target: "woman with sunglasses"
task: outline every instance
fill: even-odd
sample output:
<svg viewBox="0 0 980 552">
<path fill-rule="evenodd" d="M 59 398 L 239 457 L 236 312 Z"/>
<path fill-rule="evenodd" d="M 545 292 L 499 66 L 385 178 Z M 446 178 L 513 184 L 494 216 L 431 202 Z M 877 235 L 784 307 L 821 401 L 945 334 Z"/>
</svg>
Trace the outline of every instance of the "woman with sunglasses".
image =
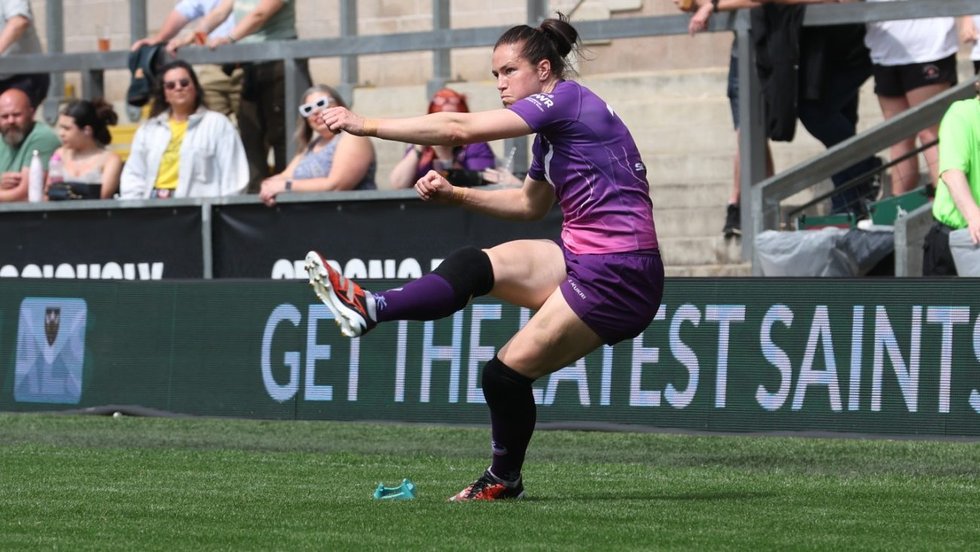
<svg viewBox="0 0 980 552">
<path fill-rule="evenodd" d="M 486 141 L 469 144 L 452 146 L 438 145 L 421 146 L 415 145 L 408 148 L 404 156 L 395 166 L 390 175 L 390 183 L 393 188 L 407 188 L 413 186 L 416 181 L 431 170 L 435 170 L 444 173 L 450 169 L 460 169 L 476 173 L 495 167 L 495 155 Z M 435 93 L 429 105 L 428 113 L 449 112 L 468 113 L 469 109 L 464 95 L 449 88 L 443 88 Z"/>
<path fill-rule="evenodd" d="M 260 197 L 269 206 L 275 205 L 277 194 L 284 192 L 311 192 L 378 189 L 375 182 L 376 162 L 374 146 L 369 138 L 331 132 L 319 121 L 318 114 L 329 107 L 336 106 L 347 107 L 339 95 L 332 87 L 320 84 L 312 86 L 302 95 L 302 103 L 298 109 L 300 117 L 294 138 L 297 145 L 297 154 L 282 172 L 264 180 L 261 186 Z"/>
<path fill-rule="evenodd" d="M 536 312 L 483 368 L 480 384 L 491 415 L 492 463 L 482 476 L 450 499 L 456 501 L 515 499 L 524 495 L 522 468 L 537 416 L 531 383 L 575 362 L 601 346 L 634 338 L 647 328 L 660 308 L 665 273 L 659 254 L 646 168 L 630 132 L 615 110 L 589 89 L 565 77 L 572 72 L 567 57 L 580 46 L 578 33 L 561 14 L 534 27 L 519 25 L 504 32 L 492 50 L 492 73 L 504 108 L 476 113 L 435 113 L 413 118 L 367 119 L 342 108 L 330 108 L 320 114 L 321 123 L 332 130 L 392 140 L 452 145 L 535 134 L 532 164 L 521 188 L 457 188 L 433 170 L 415 182 L 415 190 L 422 199 L 451 203 L 489 215 L 514 220 L 536 220 L 548 214 L 557 199 L 563 214 L 562 241 L 518 239 L 486 249 L 468 247 L 452 253 L 433 271 L 392 291 L 370 292 L 344 277 L 316 251 L 308 252 L 306 266 L 314 291 L 333 313 L 342 333 L 351 337 L 361 336 L 384 321 L 441 319 L 463 309 L 472 298 L 487 294 Z"/>
<path fill-rule="evenodd" d="M 225 115 L 208 109 L 204 104 L 203 90 L 193 69 L 185 60 L 175 60 L 161 67 L 156 85 L 149 119 L 137 130 L 121 176 L 120 199 L 131 199 L 195 197 L 216 197 L 243 193 L 249 181 L 249 170 L 243 146 L 237 131 Z"/>
</svg>

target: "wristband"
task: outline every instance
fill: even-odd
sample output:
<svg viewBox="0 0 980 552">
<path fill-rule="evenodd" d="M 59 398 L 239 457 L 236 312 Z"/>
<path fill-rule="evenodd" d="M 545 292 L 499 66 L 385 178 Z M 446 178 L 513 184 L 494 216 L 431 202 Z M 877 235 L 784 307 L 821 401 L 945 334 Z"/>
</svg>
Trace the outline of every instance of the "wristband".
<svg viewBox="0 0 980 552">
<path fill-rule="evenodd" d="M 468 188 L 462 187 L 454 186 L 452 192 L 452 198 L 453 202 L 459 204 L 463 204 L 468 193 Z"/>
<path fill-rule="evenodd" d="M 285 182 L 284 186 L 284 190 L 288 192 L 292 190 L 293 182 L 291 179 L 287 179 Z"/>
<path fill-rule="evenodd" d="M 362 125 L 362 131 L 364 136 L 372 136 L 376 137 L 378 132 L 378 120 L 374 119 L 365 119 Z"/>
</svg>

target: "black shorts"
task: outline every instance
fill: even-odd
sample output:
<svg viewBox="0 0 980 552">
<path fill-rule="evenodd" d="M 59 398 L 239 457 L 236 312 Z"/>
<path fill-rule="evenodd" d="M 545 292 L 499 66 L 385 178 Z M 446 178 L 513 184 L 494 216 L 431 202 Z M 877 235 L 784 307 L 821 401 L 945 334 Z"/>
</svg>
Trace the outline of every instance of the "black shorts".
<svg viewBox="0 0 980 552">
<path fill-rule="evenodd" d="M 957 84 L 957 72 L 956 55 L 952 54 L 946 58 L 931 62 L 891 66 L 873 65 L 873 73 L 875 84 L 874 91 L 876 95 L 890 97 L 900 97 L 912 90 L 925 86 L 944 83 L 952 85 Z"/>
<path fill-rule="evenodd" d="M 934 219 L 933 224 L 925 237 L 923 247 L 923 276 L 956 276 L 957 272 L 949 244 L 949 234 L 954 229 Z"/>
</svg>

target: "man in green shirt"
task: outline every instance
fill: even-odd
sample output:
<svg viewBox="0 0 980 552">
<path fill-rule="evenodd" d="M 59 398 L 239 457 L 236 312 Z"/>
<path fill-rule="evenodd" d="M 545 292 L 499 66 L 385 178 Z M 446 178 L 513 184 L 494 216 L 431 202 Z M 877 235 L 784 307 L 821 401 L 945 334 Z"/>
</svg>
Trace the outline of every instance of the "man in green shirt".
<svg viewBox="0 0 980 552">
<path fill-rule="evenodd" d="M 978 97 L 955 102 L 949 108 L 941 121 L 939 133 L 939 174 L 942 185 L 938 186 L 932 210 L 934 224 L 925 238 L 923 264 L 923 275 L 930 276 L 957 275 L 949 245 L 949 231 L 967 228 L 974 244 L 980 244 L 980 81 L 977 82 Z"/>
<path fill-rule="evenodd" d="M 48 125 L 34 120 L 35 111 L 27 94 L 20 89 L 12 88 L 0 94 L 0 134 L 2 138 L 0 145 L 0 200 L 5 202 L 26 200 L 28 193 L 28 175 L 33 151 L 37 149 L 46 170 L 48 161 L 53 153 L 60 145 L 59 139 Z"/>
</svg>

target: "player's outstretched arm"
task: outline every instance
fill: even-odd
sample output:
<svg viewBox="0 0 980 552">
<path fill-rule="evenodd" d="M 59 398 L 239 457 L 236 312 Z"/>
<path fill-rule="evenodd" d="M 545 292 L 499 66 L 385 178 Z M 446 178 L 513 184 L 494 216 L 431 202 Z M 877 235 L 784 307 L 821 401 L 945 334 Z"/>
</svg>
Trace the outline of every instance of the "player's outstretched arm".
<svg viewBox="0 0 980 552">
<path fill-rule="evenodd" d="M 443 145 L 452 146 L 510 138 L 531 134 L 532 130 L 520 116 L 508 109 L 498 109 L 489 111 L 465 113 L 443 112 L 407 118 L 373 119 L 363 117 L 343 107 L 334 107 L 322 111 L 319 115 L 323 124 L 335 132 L 345 131 L 351 134 L 378 137 L 383 139 L 423 145 Z"/>
</svg>

